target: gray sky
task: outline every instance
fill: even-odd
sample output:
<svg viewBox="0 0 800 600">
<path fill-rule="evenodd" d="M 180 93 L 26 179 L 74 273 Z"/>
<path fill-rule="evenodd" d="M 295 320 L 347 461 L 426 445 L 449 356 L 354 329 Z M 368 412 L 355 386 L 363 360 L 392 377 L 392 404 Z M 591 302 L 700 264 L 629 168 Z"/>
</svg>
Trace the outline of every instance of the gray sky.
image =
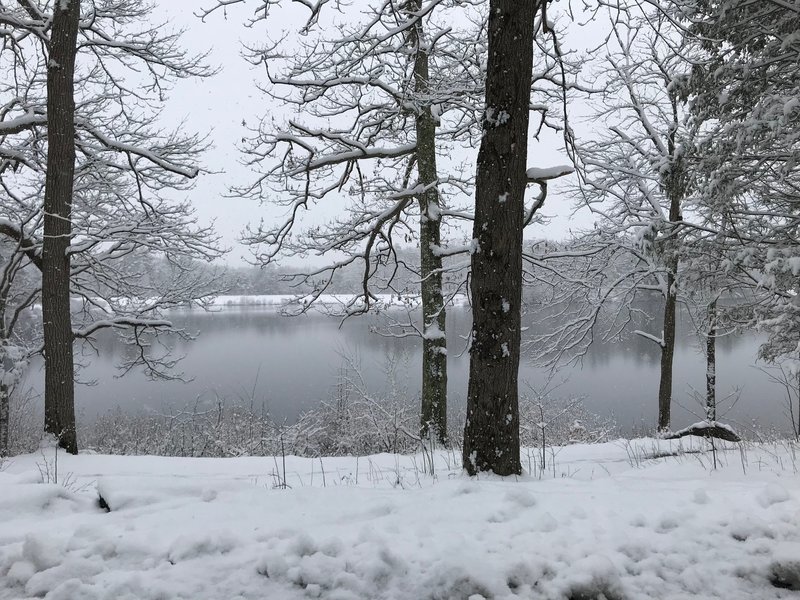
<svg viewBox="0 0 800 600">
<path fill-rule="evenodd" d="M 252 28 L 245 27 L 243 23 L 249 15 L 247 8 L 231 7 L 227 19 L 219 12 L 203 22 L 186 6 L 193 3 L 170 0 L 159 0 L 152 19 L 174 29 L 184 28 L 183 47 L 192 52 L 210 52 L 209 63 L 221 70 L 215 76 L 202 80 L 179 81 L 171 92 L 161 116 L 166 127 L 174 127 L 176 123 L 183 122 L 188 130 L 208 135 L 214 147 L 205 156 L 203 162 L 206 169 L 188 196 L 204 224 L 213 220 L 224 244 L 232 250 L 226 261 L 235 266 L 250 254 L 237 240 L 248 223 L 257 224 L 261 218 L 268 222 L 281 216 L 284 209 L 246 199 L 226 197 L 231 186 L 252 181 L 254 174 L 251 168 L 242 165 L 238 144 L 247 132 L 243 122 L 254 124 L 265 114 L 280 116 L 284 111 L 257 89 L 256 84 L 265 80 L 263 68 L 252 67 L 241 55 L 243 43 L 264 41 L 267 30 L 263 22 Z M 561 239 L 567 236 L 570 229 L 590 226 L 591 219 L 585 211 L 573 216 L 572 201 L 558 194 L 558 185 L 552 185 L 543 213 L 553 217 L 547 225 L 533 225 L 526 233 L 526 237 Z M 557 135 L 549 135 L 529 149 L 529 165 L 542 167 L 568 163 Z M 335 204 L 315 208 L 314 221 L 330 219 L 336 211 Z M 274 39 L 292 25 L 272 19 L 270 23 L 269 36 Z"/>
</svg>

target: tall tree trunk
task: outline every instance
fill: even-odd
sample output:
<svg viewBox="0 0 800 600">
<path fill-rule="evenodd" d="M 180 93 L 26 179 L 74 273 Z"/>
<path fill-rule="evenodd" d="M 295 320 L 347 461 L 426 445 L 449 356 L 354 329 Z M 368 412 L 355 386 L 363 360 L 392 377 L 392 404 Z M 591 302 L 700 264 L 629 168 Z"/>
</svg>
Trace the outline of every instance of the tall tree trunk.
<svg viewBox="0 0 800 600">
<path fill-rule="evenodd" d="M 671 266 L 667 278 L 667 289 L 663 319 L 663 341 L 660 365 L 660 377 L 658 397 L 658 430 L 665 431 L 670 428 L 673 372 L 673 363 L 675 347 L 677 297 L 674 271 Z"/>
<path fill-rule="evenodd" d="M 669 219 L 671 225 L 666 247 L 668 258 L 667 288 L 665 292 L 665 305 L 663 321 L 663 342 L 660 369 L 660 377 L 658 401 L 659 409 L 658 428 L 661 432 L 670 428 L 673 379 L 673 365 L 675 348 L 677 297 L 677 275 L 679 264 L 677 234 L 674 226 L 682 220 L 681 205 L 685 188 L 685 173 L 681 161 L 677 158 L 664 183 L 670 203 Z M 675 143 L 672 137 L 668 141 L 671 156 L 675 156 Z"/>
<path fill-rule="evenodd" d="M 9 421 L 10 417 L 9 394 L 8 386 L 4 383 L 0 383 L 0 457 L 8 456 L 9 450 Z"/>
<path fill-rule="evenodd" d="M 716 333 L 717 311 L 717 300 L 715 299 L 708 305 L 708 326 L 706 344 L 706 357 L 707 361 L 706 376 L 706 419 L 709 421 L 716 421 Z"/>
<path fill-rule="evenodd" d="M 540 2 L 512 0 L 491 0 L 488 27 L 488 56 L 483 136 L 477 162 L 476 197 L 470 289 L 472 297 L 473 322 L 467 409 L 462 462 L 469 475 L 486 470 L 505 475 L 521 474 L 519 427 L 518 376 L 521 328 L 522 252 L 524 197 L 527 184 L 526 170 L 535 11 Z"/>
<path fill-rule="evenodd" d="M 67 252 L 71 239 L 71 214 L 75 167 L 74 82 L 75 63 L 80 12 L 80 0 L 59 0 L 52 5 L 54 11 L 49 52 L 47 75 L 48 152 L 44 206 L 44 236 L 42 252 L 42 302 L 45 364 L 45 431 L 58 437 L 59 445 L 71 453 L 77 453 L 74 398 L 73 340 L 70 309 L 70 260 Z"/>
<path fill-rule="evenodd" d="M 0 377 L 2 377 L 2 381 L 0 381 L 0 457 L 8 456 L 9 452 L 9 432 L 10 408 L 9 387 L 7 383 L 7 375 L 14 367 L 13 362 L 8 352 L 8 334 L 6 326 L 5 312 L 5 308 L 7 304 L 7 295 L 0 292 Z"/>
<path fill-rule="evenodd" d="M 416 50 L 414 69 L 415 89 L 419 105 L 416 121 L 416 134 L 417 146 L 416 155 L 419 183 L 425 186 L 426 190 L 419 198 L 420 212 L 420 239 L 421 287 L 423 322 L 423 343 L 421 417 L 421 434 L 424 439 L 433 436 L 444 444 L 447 439 L 447 367 L 446 312 L 443 299 L 442 284 L 442 259 L 438 251 L 441 241 L 440 199 L 437 186 L 438 176 L 436 156 L 436 120 L 432 114 L 429 100 L 429 54 L 424 40 L 422 19 L 417 19 L 412 34 Z M 411 12 L 417 12 L 421 9 L 419 0 L 411 0 L 410 5 Z"/>
<path fill-rule="evenodd" d="M 8 375 L 13 372 L 15 365 L 8 348 L 9 334 L 6 324 L 6 309 L 10 284 L 0 292 L 0 420 L 0 457 L 9 456 L 10 403 L 10 387 L 8 381 L 12 378 Z M 9 281 L 13 280 L 12 269 L 7 265 L 5 273 Z"/>
</svg>

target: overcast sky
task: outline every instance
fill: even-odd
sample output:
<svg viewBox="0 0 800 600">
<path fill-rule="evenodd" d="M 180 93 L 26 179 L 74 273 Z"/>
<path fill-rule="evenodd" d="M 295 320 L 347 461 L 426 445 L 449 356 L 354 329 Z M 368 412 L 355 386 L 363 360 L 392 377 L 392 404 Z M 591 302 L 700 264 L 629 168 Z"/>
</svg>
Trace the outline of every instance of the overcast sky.
<svg viewBox="0 0 800 600">
<path fill-rule="evenodd" d="M 271 19 L 268 34 L 264 22 L 250 29 L 243 25 L 249 14 L 246 8 L 232 6 L 226 18 L 221 12 L 210 17 L 204 22 L 195 16 L 187 6 L 196 3 L 170 0 L 158 0 L 152 20 L 173 29 L 185 29 L 183 44 L 189 51 L 210 52 L 209 63 L 219 69 L 219 73 L 207 79 L 180 81 L 172 90 L 162 115 L 165 125 L 171 127 L 181 121 L 191 131 L 207 134 L 214 147 L 206 154 L 203 162 L 206 169 L 189 196 L 202 222 L 215 221 L 217 230 L 226 246 L 233 249 L 226 262 L 239 265 L 250 254 L 237 240 L 248 223 L 257 224 L 262 217 L 267 222 L 283 215 L 283 209 L 245 199 L 228 197 L 229 187 L 253 180 L 254 172 L 242 164 L 238 145 L 247 133 L 244 123 L 255 124 L 264 114 L 281 115 L 283 109 L 261 93 L 255 85 L 265 79 L 262 67 L 253 67 L 241 55 L 243 43 L 263 41 L 266 35 L 275 38 L 291 24 Z M 564 239 L 572 229 L 589 226 L 592 220 L 585 214 L 573 214 L 572 201 L 558 194 L 558 186 L 552 186 L 543 214 L 553 217 L 549 224 L 532 226 L 526 233 L 526 237 Z M 549 136 L 529 149 L 529 166 L 550 166 L 568 163 L 557 136 Z M 335 206 L 317 208 L 316 217 L 324 221 L 335 214 Z"/>
</svg>

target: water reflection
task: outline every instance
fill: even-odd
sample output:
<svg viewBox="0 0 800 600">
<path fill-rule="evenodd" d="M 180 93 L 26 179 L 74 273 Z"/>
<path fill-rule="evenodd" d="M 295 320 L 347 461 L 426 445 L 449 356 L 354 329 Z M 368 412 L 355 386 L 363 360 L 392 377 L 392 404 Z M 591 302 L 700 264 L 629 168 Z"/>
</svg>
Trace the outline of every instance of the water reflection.
<svg viewBox="0 0 800 600">
<path fill-rule="evenodd" d="M 174 337 L 161 340 L 167 350 L 185 357 L 178 367 L 191 382 L 153 382 L 137 371 L 118 379 L 116 365 L 131 351 L 110 334 L 101 335 L 84 356 L 80 379 L 97 381 L 94 386 L 79 386 L 76 392 L 78 408 L 86 419 L 120 405 L 125 410 L 166 410 L 219 396 L 266 406 L 275 418 L 289 420 L 333 395 L 344 352 L 359 356 L 366 382 L 376 394 L 387 390 L 386 362 L 395 361 L 399 380 L 405 385 L 407 394 L 418 398 L 421 345 L 418 339 L 385 337 L 371 333 L 370 328 L 381 323 L 380 316 L 367 316 L 341 321 L 314 313 L 292 318 L 280 316 L 273 307 L 227 307 L 219 312 L 175 311 L 169 317 L 189 334 L 200 334 L 193 342 Z M 555 381 L 565 381 L 556 393 L 566 396 L 583 395 L 590 410 L 615 417 L 623 433 L 655 423 L 659 352 L 653 341 L 628 334 L 616 343 L 596 344 L 578 365 L 557 372 Z M 753 335 L 723 337 L 718 344 L 718 398 L 740 388 L 741 400 L 727 419 L 745 424 L 757 418 L 762 426 L 783 424 L 784 420 L 781 392 L 753 367 L 758 343 Z M 687 334 L 692 325 L 685 316 L 679 321 L 679 337 L 675 360 L 674 426 L 689 424 L 703 411 L 692 398 L 692 390 L 704 390 L 705 360 L 696 337 Z M 462 351 L 470 326 L 470 314 L 464 309 L 452 309 L 449 314 L 449 394 L 453 403 L 463 403 L 467 389 L 468 355 Z M 549 374 L 533 365 L 528 356 L 521 366 L 523 389 L 542 386 Z M 42 390 L 41 366 L 33 365 L 30 377 L 33 389 Z M 539 330 L 530 315 L 525 318 L 532 334 Z"/>
</svg>

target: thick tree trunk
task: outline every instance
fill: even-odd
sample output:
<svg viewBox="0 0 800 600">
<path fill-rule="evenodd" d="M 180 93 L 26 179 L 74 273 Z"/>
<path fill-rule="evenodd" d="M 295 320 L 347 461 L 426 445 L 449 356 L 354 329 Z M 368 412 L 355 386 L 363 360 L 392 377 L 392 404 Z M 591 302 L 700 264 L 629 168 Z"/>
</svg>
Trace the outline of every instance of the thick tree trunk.
<svg viewBox="0 0 800 600">
<path fill-rule="evenodd" d="M 716 421 L 716 332 L 717 310 L 717 301 L 715 300 L 708 305 L 708 327 L 706 343 L 706 357 L 707 361 L 706 378 L 706 417 L 708 421 Z"/>
<path fill-rule="evenodd" d="M 416 120 L 416 134 L 417 146 L 416 155 L 419 183 L 425 186 L 426 190 L 419 198 L 420 218 L 421 291 L 423 319 L 423 343 L 421 417 L 421 434 L 423 438 L 434 437 L 444 444 L 447 439 L 447 365 L 446 316 L 442 288 L 442 259 L 438 251 L 441 239 L 440 201 L 437 184 L 438 176 L 436 157 L 436 122 L 426 97 L 429 93 L 429 55 L 424 41 L 422 20 L 418 20 L 413 31 L 416 54 L 414 69 L 415 85 L 419 106 L 419 111 Z M 411 11 L 420 11 L 419 1 L 412 1 Z"/>
<path fill-rule="evenodd" d="M 60 445 L 70 453 L 77 453 L 74 401 L 73 339 L 70 310 L 70 261 L 67 252 L 71 239 L 71 212 L 75 169 L 74 80 L 77 35 L 80 15 L 80 0 L 61 0 L 54 3 L 54 10 L 47 75 L 48 151 L 44 211 L 44 236 L 42 254 L 42 302 L 45 364 L 45 431 L 58 437 Z"/>
<path fill-rule="evenodd" d="M 678 159 L 666 178 L 664 184 L 670 203 L 669 219 L 671 224 L 670 237 L 666 243 L 666 249 L 668 260 L 667 288 L 665 292 L 665 305 L 663 323 L 663 342 L 660 369 L 660 379 L 658 401 L 659 408 L 658 427 L 659 431 L 666 431 L 670 427 L 673 378 L 673 364 L 675 348 L 677 297 L 677 283 L 676 278 L 679 266 L 678 247 L 674 226 L 682 220 L 681 205 L 685 188 L 685 173 Z M 670 157 L 675 155 L 674 140 L 669 139 Z"/>
<path fill-rule="evenodd" d="M 674 272 L 671 267 L 667 277 L 667 291 L 663 319 L 663 341 L 660 365 L 660 377 L 658 399 L 658 429 L 662 431 L 668 430 L 670 426 L 674 353 L 675 349 L 676 319 L 677 296 L 675 288 L 675 279 Z"/>
<path fill-rule="evenodd" d="M 521 330 L 522 246 L 524 195 L 527 184 L 526 169 L 535 10 L 539 2 L 512 0 L 491 0 L 489 13 L 486 105 L 483 121 L 484 132 L 478 157 L 471 279 L 473 321 L 467 411 L 462 462 L 469 475 L 488 470 L 500 475 L 520 474 L 518 375 Z"/>
</svg>

